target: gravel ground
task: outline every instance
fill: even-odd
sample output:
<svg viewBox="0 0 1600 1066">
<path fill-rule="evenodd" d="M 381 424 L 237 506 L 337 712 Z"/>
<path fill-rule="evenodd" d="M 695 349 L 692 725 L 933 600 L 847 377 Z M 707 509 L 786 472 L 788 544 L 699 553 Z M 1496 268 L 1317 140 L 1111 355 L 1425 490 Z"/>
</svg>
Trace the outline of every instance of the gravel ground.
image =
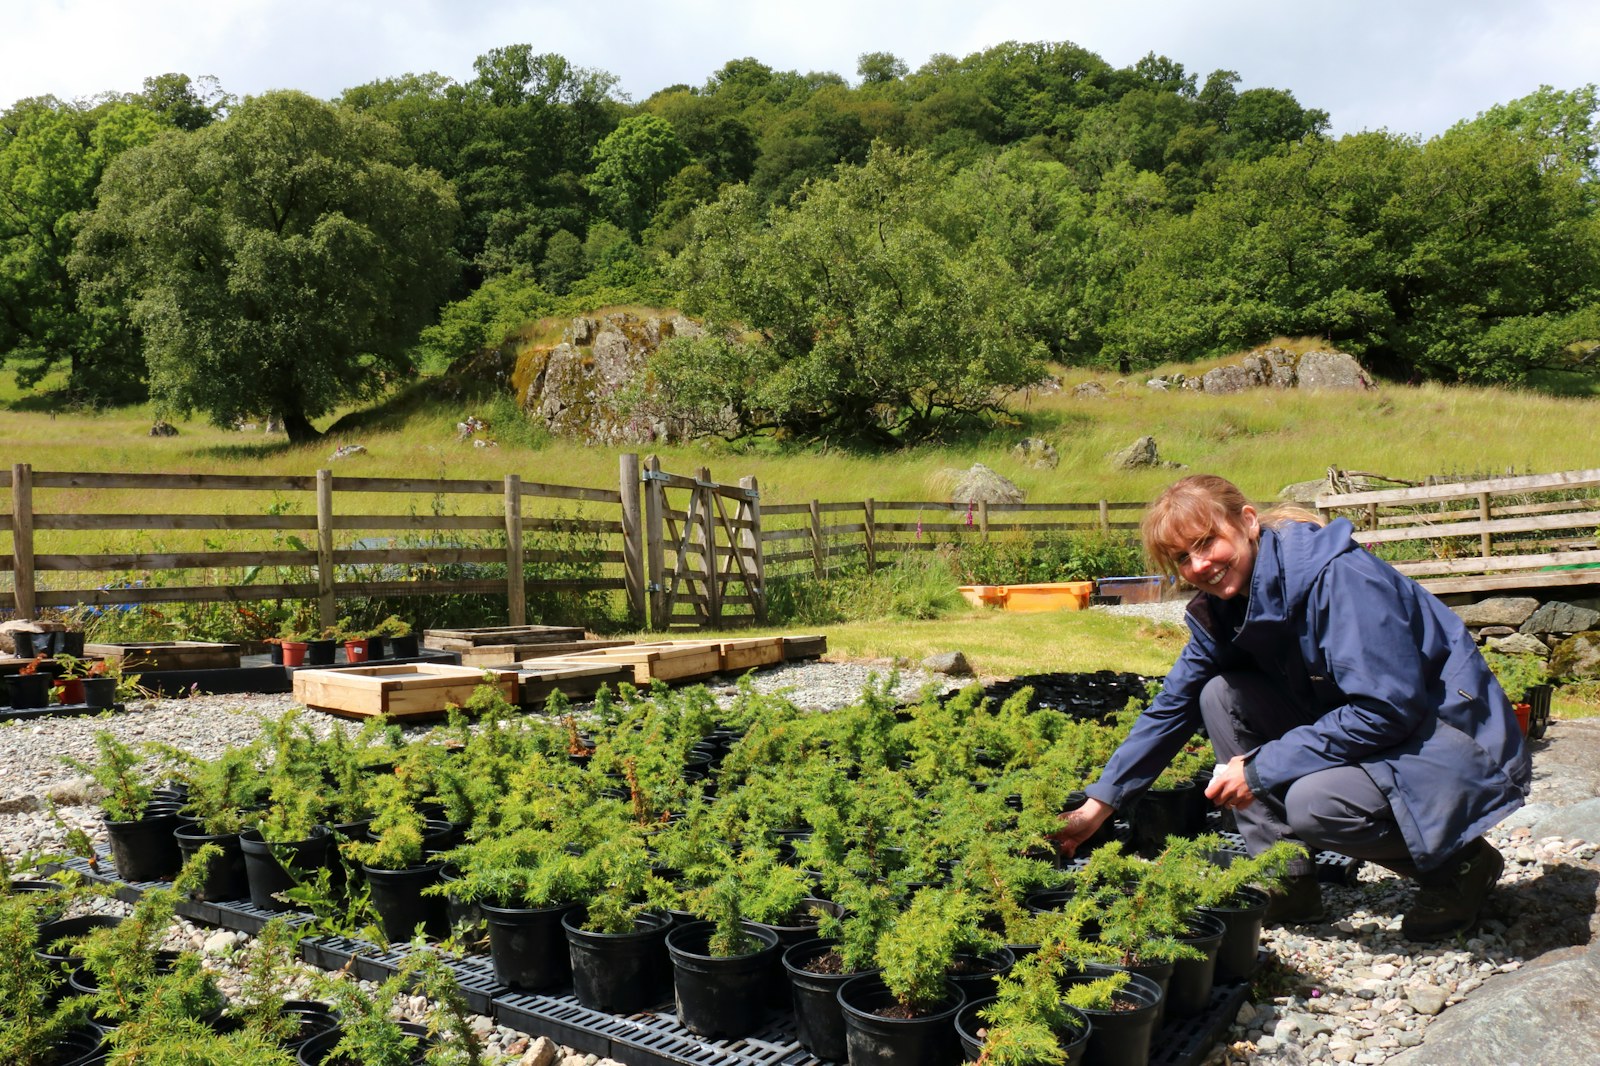
<svg viewBox="0 0 1600 1066">
<path fill-rule="evenodd" d="M 1354 885 L 1327 888 L 1331 923 L 1312 927 L 1267 930 L 1263 943 L 1281 962 L 1260 981 L 1223 1044 L 1207 1060 L 1209 1066 L 1239 1063 L 1352 1063 L 1374 1066 L 1421 1042 L 1425 1028 L 1441 1011 L 1474 991 L 1493 975 L 1516 970 L 1546 951 L 1587 942 L 1593 933 L 1596 844 L 1578 840 L 1532 837 L 1527 827 L 1498 828 L 1489 837 L 1507 858 L 1507 869 L 1482 929 L 1469 940 L 1421 946 L 1399 937 L 1400 917 L 1412 894 L 1409 884 L 1369 864 Z M 208 696 L 136 702 L 122 715 L 9 724 L 0 728 L 0 848 L 8 858 L 61 846 L 62 829 L 44 809 L 49 798 L 63 822 L 104 838 L 97 808 L 87 805 L 86 781 L 60 762 L 63 754 L 91 760 L 95 731 L 108 728 L 124 739 L 163 741 L 207 757 L 255 736 L 261 716 L 278 716 L 294 704 L 289 696 Z M 763 690 L 785 690 L 798 705 L 819 709 L 845 705 L 872 679 L 888 675 L 887 665 L 799 663 L 760 672 L 755 683 Z M 490 1049 L 516 1062 L 593 1066 L 595 1059 L 482 1019 L 477 1024 Z M 170 943 L 204 951 L 227 989 L 235 981 L 233 957 L 248 944 L 248 937 L 182 923 Z M 1534 800 L 1558 804 L 1564 795 L 1559 759 L 1543 760 Z M 1097 608 L 1181 623 L 1182 603 Z M 896 696 L 910 699 L 928 684 L 952 684 L 916 671 L 901 671 Z M 1547 744 L 1559 743 L 1566 730 L 1586 730 L 1591 723 L 1554 723 Z M 335 728 L 339 720 L 311 714 L 317 729 Z"/>
</svg>

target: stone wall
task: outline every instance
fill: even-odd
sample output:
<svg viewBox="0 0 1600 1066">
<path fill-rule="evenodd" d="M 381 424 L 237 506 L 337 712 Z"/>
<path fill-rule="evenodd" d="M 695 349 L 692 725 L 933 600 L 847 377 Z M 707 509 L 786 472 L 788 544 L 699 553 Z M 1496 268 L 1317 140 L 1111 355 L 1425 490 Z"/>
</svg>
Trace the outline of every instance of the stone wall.
<svg viewBox="0 0 1600 1066">
<path fill-rule="evenodd" d="M 1483 649 L 1508 654 L 1531 654 L 1547 661 L 1549 672 L 1553 678 L 1600 678 L 1600 611 L 1581 603 L 1553 600 L 1542 603 L 1531 596 L 1494 596 L 1472 604 L 1452 608 L 1468 626 Z"/>
</svg>

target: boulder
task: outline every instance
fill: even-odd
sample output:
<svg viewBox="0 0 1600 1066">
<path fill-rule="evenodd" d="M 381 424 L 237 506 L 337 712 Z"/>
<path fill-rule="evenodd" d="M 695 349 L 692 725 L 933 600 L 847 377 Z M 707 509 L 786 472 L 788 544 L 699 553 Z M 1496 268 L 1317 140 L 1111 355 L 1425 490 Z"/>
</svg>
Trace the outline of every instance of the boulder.
<svg viewBox="0 0 1600 1066">
<path fill-rule="evenodd" d="M 1600 1045 L 1600 1015 L 1591 1008 L 1600 992 L 1600 948 L 1599 939 L 1589 946 L 1550 953 L 1544 962 L 1491 978 L 1478 993 L 1445 1011 L 1426 1030 L 1422 1044 L 1388 1060 L 1388 1066 L 1434 1066 L 1446 1062 L 1454 1066 L 1505 1066 L 1512 1063 L 1575 1063 L 1593 1060 L 1595 1047 Z"/>
<path fill-rule="evenodd" d="M 1554 646 L 1549 662 L 1549 670 L 1552 677 L 1600 678 L 1600 632 L 1585 632 L 1574 635 Z"/>
<path fill-rule="evenodd" d="M 1012 482 L 981 463 L 976 464 L 960 476 L 951 494 L 951 501 L 958 503 L 1022 503 L 1026 497 L 1024 492 Z"/>
<path fill-rule="evenodd" d="M 164 420 L 158 420 L 152 426 L 149 432 L 149 436 L 156 437 L 175 437 L 179 435 L 177 428 Z"/>
<path fill-rule="evenodd" d="M 1155 378 L 1147 381 L 1146 386 L 1151 389 L 1164 392 L 1169 391 L 1171 386 L 1170 382 L 1163 378 Z"/>
<path fill-rule="evenodd" d="M 1535 839 L 1558 836 L 1567 839 L 1577 839 L 1592 843 L 1600 843 L 1600 797 L 1571 805 L 1551 810 L 1532 824 L 1532 835 Z"/>
<path fill-rule="evenodd" d="M 1165 467 L 1182 468 L 1183 464 L 1164 461 L 1160 458 L 1157 443 L 1153 437 L 1148 435 L 1140 438 L 1127 448 L 1115 453 L 1111 457 L 1111 465 L 1117 469 L 1137 469 L 1143 467 Z"/>
<path fill-rule="evenodd" d="M 1206 372 L 1201 379 L 1203 390 L 1206 394 L 1229 395 L 1247 390 L 1255 384 L 1246 368 L 1238 365 L 1225 365 Z"/>
<path fill-rule="evenodd" d="M 1513 627 L 1501 625 L 1479 627 L 1474 634 L 1481 641 L 1493 638 L 1498 638 L 1510 636 L 1517 632 Z"/>
<path fill-rule="evenodd" d="M 1041 469 L 1055 469 L 1059 463 L 1059 455 L 1056 449 L 1047 441 L 1041 438 L 1031 437 L 1023 440 L 1013 447 L 1012 454 L 1031 467 Z"/>
<path fill-rule="evenodd" d="M 1539 607 L 1538 601 L 1531 597 L 1514 597 L 1499 596 L 1487 598 L 1476 603 L 1452 608 L 1467 626 L 1483 626 L 1498 625 L 1519 627 L 1530 618 Z"/>
<path fill-rule="evenodd" d="M 963 653 L 958 650 L 928 656 L 920 664 L 923 669 L 929 672 L 949 676 L 970 676 L 973 672 Z"/>
<path fill-rule="evenodd" d="M 1517 633 L 1503 637 L 1491 637 L 1485 643 L 1485 650 L 1508 655 L 1532 655 L 1546 659 L 1550 654 L 1550 648 L 1537 637 Z"/>
<path fill-rule="evenodd" d="M 1340 351 L 1316 350 L 1301 355 L 1295 367 L 1296 383 L 1299 388 L 1307 390 L 1366 390 L 1374 387 L 1354 357 Z"/>
<path fill-rule="evenodd" d="M 1541 606 L 1519 627 L 1522 634 L 1538 636 L 1548 634 L 1573 634 L 1596 628 L 1600 620 L 1600 612 L 1557 601 L 1552 601 Z"/>
<path fill-rule="evenodd" d="M 1072 390 L 1073 398 L 1087 398 L 1092 399 L 1105 397 L 1107 389 L 1096 381 L 1088 381 L 1075 386 Z"/>
</svg>

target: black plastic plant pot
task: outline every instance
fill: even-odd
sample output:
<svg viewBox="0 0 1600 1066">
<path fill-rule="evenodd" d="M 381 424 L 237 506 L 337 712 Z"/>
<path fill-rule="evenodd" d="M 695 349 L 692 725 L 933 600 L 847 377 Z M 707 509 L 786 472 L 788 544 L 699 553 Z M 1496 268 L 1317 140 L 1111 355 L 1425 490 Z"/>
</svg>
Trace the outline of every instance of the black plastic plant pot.
<svg viewBox="0 0 1600 1066">
<path fill-rule="evenodd" d="M 1188 930 L 1178 940 L 1204 953 L 1204 958 L 1196 960 L 1180 959 L 1175 962 L 1167 991 L 1167 1011 L 1172 1017 L 1185 1018 L 1202 1013 L 1209 1005 L 1213 985 L 1218 952 L 1226 930 L 1221 920 L 1210 914 L 1198 913 L 1190 921 Z"/>
<path fill-rule="evenodd" d="M 982 1057 L 987 1024 L 978 1015 L 996 1001 L 993 996 L 975 1001 L 968 1001 L 955 1015 L 955 1029 L 966 1061 L 975 1062 Z M 1077 1023 L 1070 1028 L 1054 1032 L 1063 1055 L 1062 1066 L 1078 1066 L 1083 1060 L 1093 1026 L 1085 1013 L 1063 1005 L 1060 1009 Z"/>
<path fill-rule="evenodd" d="M 293 904 L 277 898 L 277 894 L 292 887 L 301 879 L 321 868 L 331 868 L 333 836 L 326 826 L 316 826 L 311 837 L 302 840 L 287 842 L 266 842 L 258 829 L 247 830 L 239 835 L 245 860 L 250 899 L 253 905 L 263 910 L 278 912 L 293 909 Z"/>
<path fill-rule="evenodd" d="M 960 988 L 967 1002 L 995 996 L 998 979 L 1009 973 L 1016 960 L 1015 955 L 1005 946 L 992 951 L 981 953 L 956 953 L 951 971 L 947 975 L 950 982 Z"/>
<path fill-rule="evenodd" d="M 1265 893 L 1246 886 L 1240 889 L 1229 901 L 1201 908 L 1201 912 L 1211 914 L 1223 923 L 1225 932 L 1218 951 L 1213 980 L 1219 985 L 1247 979 L 1255 970 L 1268 899 Z"/>
<path fill-rule="evenodd" d="M 114 677 L 89 677 L 82 679 L 85 706 L 106 709 L 115 705 L 118 682 Z"/>
<path fill-rule="evenodd" d="M 95 995 L 99 990 L 99 977 L 82 964 L 71 971 L 68 977 L 68 984 L 77 995 Z M 179 958 L 179 952 L 167 950 L 155 951 L 154 963 L 154 973 L 158 975 L 171 974 Z"/>
<path fill-rule="evenodd" d="M 746 922 L 742 928 L 761 945 L 747 954 L 723 957 L 709 954 L 709 944 L 714 925 L 703 921 L 675 927 L 669 931 L 666 941 L 673 968 L 674 997 L 679 1023 L 701 1037 L 731 1039 L 745 1036 L 758 1029 L 780 983 L 779 950 L 776 934 Z"/>
<path fill-rule="evenodd" d="M 1084 1010 L 1092 1023 L 1084 1058 L 1097 1066 L 1146 1066 L 1149 1060 L 1151 1045 L 1162 995 L 1153 980 L 1133 972 L 1127 983 L 1116 995 L 1115 1005 L 1109 1010 Z M 1089 964 L 1083 973 L 1066 975 L 1062 979 L 1063 984 L 1089 983 L 1115 972 L 1111 967 Z"/>
<path fill-rule="evenodd" d="M 326 666 L 334 664 L 337 642 L 331 638 L 320 638 L 306 641 L 306 649 L 304 661 L 305 666 Z"/>
<path fill-rule="evenodd" d="M 774 932 L 778 936 L 780 947 L 785 949 L 796 944 L 817 938 L 819 924 L 821 920 L 820 914 L 825 913 L 838 917 L 843 915 L 845 909 L 835 902 L 815 897 L 804 898 L 799 907 L 787 917 L 776 923 L 755 923 Z"/>
<path fill-rule="evenodd" d="M 175 808 L 155 808 L 155 813 L 147 812 L 145 817 L 128 821 L 105 820 L 113 862 L 119 878 L 127 882 L 169 881 L 176 876 L 182 865 L 182 857 L 175 834 L 180 818 Z"/>
<path fill-rule="evenodd" d="M 52 921 L 61 917 L 66 905 L 62 895 L 64 887 L 60 882 L 50 880 L 12 879 L 9 885 L 9 892 L 16 894 L 29 896 L 37 920 L 43 922 Z"/>
<path fill-rule="evenodd" d="M 185 866 L 206 844 L 215 844 L 222 853 L 213 859 L 207 868 L 202 883 L 192 894 L 195 899 L 205 902 L 221 902 L 241 900 L 249 896 L 249 885 L 244 856 L 238 833 L 206 834 L 195 823 L 182 823 L 175 828 L 174 836 Z"/>
<path fill-rule="evenodd" d="M 672 992 L 671 967 L 664 941 L 673 921 L 667 914 L 643 913 L 634 918 L 635 931 L 615 934 L 595 932 L 581 928 L 582 912 L 574 909 L 561 919 L 569 951 L 574 996 L 584 1007 L 613 1014 L 630 1014 L 667 1002 Z"/>
<path fill-rule="evenodd" d="M 1142 976 L 1156 985 L 1159 995 L 1157 1000 L 1153 1028 L 1160 1028 L 1166 1018 L 1168 990 L 1175 967 L 1175 962 L 1143 961 L 1135 964 L 1123 967 L 1136 976 Z"/>
<path fill-rule="evenodd" d="M 902 1066 L 907 1063 L 916 1063 L 920 1066 L 954 1066 L 961 1061 L 961 1044 L 950 1039 L 953 1018 L 965 1003 L 964 994 L 955 985 L 946 983 L 946 995 L 913 1017 L 889 1016 L 898 1010 L 897 1001 L 878 975 L 856 977 L 841 986 L 838 995 L 846 1026 L 849 1066 Z"/>
<path fill-rule="evenodd" d="M 459 939 L 480 950 L 486 945 L 488 934 L 487 925 L 477 900 L 465 899 L 450 887 L 445 894 L 446 914 L 451 930 Z M 460 868 L 452 864 L 446 864 L 441 871 L 441 881 L 448 885 L 461 879 Z"/>
<path fill-rule="evenodd" d="M 404 942 L 412 940 L 419 926 L 428 938 L 440 941 L 449 935 L 449 927 L 444 898 L 436 895 L 424 895 L 423 890 L 441 882 L 443 862 L 429 862 L 394 870 L 362 865 L 372 904 L 385 937 L 392 942 Z"/>
<path fill-rule="evenodd" d="M 541 907 L 503 906 L 480 901 L 479 907 L 488 926 L 489 950 L 497 980 L 510 987 L 526 991 L 540 991 L 567 984 L 571 977 L 570 959 L 561 919 L 575 906 L 570 904 Z"/>
<path fill-rule="evenodd" d="M 83 957 L 76 951 L 75 943 L 96 929 L 114 927 L 122 922 L 122 917 L 111 915 L 83 915 L 45 923 L 39 926 L 36 944 L 36 956 L 62 973 L 66 973 L 83 964 Z"/>
<path fill-rule="evenodd" d="M 90 1066 L 104 1061 L 106 1045 L 106 1029 L 92 1022 L 82 1022 L 55 1040 L 50 1057 L 46 1060 L 53 1066 Z"/>
<path fill-rule="evenodd" d="M 48 705 L 53 680 L 49 675 L 36 673 L 10 675 L 5 678 L 10 706 L 15 709 L 42 708 Z"/>
<path fill-rule="evenodd" d="M 795 1018 L 797 1042 L 819 1059 L 837 1062 L 846 1062 L 848 1051 L 843 1009 L 838 1000 L 838 991 L 843 984 L 857 977 L 878 974 L 878 969 L 840 973 L 819 972 L 810 968 L 817 960 L 834 952 L 838 944 L 836 939 L 813 939 L 790 946 L 782 953 L 781 960 L 788 977 Z"/>
<path fill-rule="evenodd" d="M 341 1017 L 337 1009 L 327 1002 L 310 1000 L 286 1000 L 280 1008 L 280 1014 L 293 1020 L 296 1025 L 295 1033 L 282 1042 L 286 1050 L 295 1050 L 312 1038 L 337 1027 Z"/>
<path fill-rule="evenodd" d="M 397 659 L 418 657 L 420 651 L 418 634 L 412 633 L 402 636 L 390 636 L 385 638 L 389 658 Z"/>
<path fill-rule="evenodd" d="M 314 1035 L 300 1045 L 297 1052 L 297 1062 L 302 1066 L 366 1066 L 366 1063 L 343 1054 L 334 1055 L 333 1050 L 343 1037 L 343 1027 L 337 1026 Z M 409 1060 L 410 1066 L 424 1066 L 428 1052 L 434 1041 L 428 1034 L 426 1027 L 413 1023 L 401 1022 L 397 1023 L 405 1038 L 413 1043 Z M 385 1058 L 386 1063 L 395 1060 Z"/>
<path fill-rule="evenodd" d="M 1164 848 L 1168 837 L 1192 838 L 1205 831 L 1206 809 L 1203 802 L 1203 793 L 1193 781 L 1167 789 L 1149 788 L 1133 807 L 1130 821 L 1131 843 L 1136 850 L 1153 854 Z"/>
</svg>

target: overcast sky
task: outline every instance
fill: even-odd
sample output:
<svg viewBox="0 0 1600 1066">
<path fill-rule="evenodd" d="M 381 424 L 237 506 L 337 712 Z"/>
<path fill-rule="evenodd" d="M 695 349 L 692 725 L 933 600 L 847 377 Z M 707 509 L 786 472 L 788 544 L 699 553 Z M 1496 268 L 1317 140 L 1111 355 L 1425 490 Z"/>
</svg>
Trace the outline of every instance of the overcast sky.
<svg viewBox="0 0 1600 1066">
<path fill-rule="evenodd" d="M 461 81 L 471 77 L 473 58 L 494 47 L 521 42 L 618 75 L 621 89 L 637 100 L 675 82 L 699 85 L 729 59 L 751 56 L 779 70 L 834 71 L 853 81 L 859 53 L 891 51 L 915 69 L 936 52 L 960 56 L 1006 41 L 1072 41 L 1123 67 L 1152 50 L 1176 60 L 1201 79 L 1218 67 L 1237 71 L 1243 88 L 1267 86 L 1291 90 L 1302 105 L 1327 110 L 1335 134 L 1378 128 L 1429 136 L 1492 105 L 1533 92 L 1541 83 L 1567 89 L 1600 79 L 1600 3 L 1595 0 L 1189 0 L 779 0 L 301 0 L 0 0 L 0 108 L 22 97 L 50 94 L 69 99 L 104 91 L 138 91 L 145 76 L 167 72 L 216 76 L 227 93 L 245 95 L 292 87 L 327 99 L 354 85 L 401 73 L 435 71 Z"/>
</svg>

